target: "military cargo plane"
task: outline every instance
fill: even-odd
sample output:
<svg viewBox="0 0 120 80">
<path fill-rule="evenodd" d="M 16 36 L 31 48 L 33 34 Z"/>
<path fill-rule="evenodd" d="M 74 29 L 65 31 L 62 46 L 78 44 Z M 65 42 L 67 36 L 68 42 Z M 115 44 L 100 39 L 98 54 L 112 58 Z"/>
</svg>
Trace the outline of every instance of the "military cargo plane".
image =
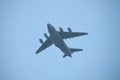
<svg viewBox="0 0 120 80">
<path fill-rule="evenodd" d="M 48 39 L 44 42 L 43 43 L 42 39 L 39 39 L 40 43 L 42 44 L 38 50 L 37 49 L 36 54 L 40 53 L 42 51 L 53 44 L 57 47 L 64 53 L 63 58 L 65 58 L 67 56 L 72 57 L 71 55 L 73 52 L 82 51 L 83 51 L 83 49 L 69 48 L 66 44 L 63 39 L 71 38 L 85 35 L 88 35 L 88 33 L 84 32 L 71 32 L 73 31 L 69 28 L 68 27 L 68 32 L 63 31 L 63 30 L 60 26 L 59 30 L 61 31 L 57 31 L 52 25 L 48 23 L 47 25 L 48 31 L 50 35 L 49 37 L 45 32 L 44 36 Z"/>
</svg>

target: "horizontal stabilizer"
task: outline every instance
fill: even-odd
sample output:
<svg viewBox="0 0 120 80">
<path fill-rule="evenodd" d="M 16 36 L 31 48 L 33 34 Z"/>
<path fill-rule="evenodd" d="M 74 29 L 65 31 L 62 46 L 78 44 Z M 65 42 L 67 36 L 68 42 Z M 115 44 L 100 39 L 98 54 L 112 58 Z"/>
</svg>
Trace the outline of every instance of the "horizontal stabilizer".
<svg viewBox="0 0 120 80">
<path fill-rule="evenodd" d="M 70 49 L 72 52 L 83 51 L 83 49 L 79 49 L 71 48 Z"/>
</svg>

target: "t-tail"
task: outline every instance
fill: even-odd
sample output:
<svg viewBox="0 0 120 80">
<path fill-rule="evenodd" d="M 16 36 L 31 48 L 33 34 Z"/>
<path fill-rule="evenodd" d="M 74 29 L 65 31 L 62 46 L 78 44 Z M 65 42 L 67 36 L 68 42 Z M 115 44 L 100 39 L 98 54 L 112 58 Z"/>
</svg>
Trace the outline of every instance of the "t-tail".
<svg viewBox="0 0 120 80">
<path fill-rule="evenodd" d="M 72 57 L 70 53 L 70 55 L 65 55 L 67 54 L 63 55 L 63 59 L 64 58 L 67 56 Z"/>
<path fill-rule="evenodd" d="M 70 49 L 73 55 L 74 52 L 83 51 L 83 49 L 79 49 L 71 48 Z M 70 53 L 70 55 L 65 55 L 67 54 L 63 55 L 63 59 L 64 58 L 67 56 L 72 57 Z"/>
</svg>

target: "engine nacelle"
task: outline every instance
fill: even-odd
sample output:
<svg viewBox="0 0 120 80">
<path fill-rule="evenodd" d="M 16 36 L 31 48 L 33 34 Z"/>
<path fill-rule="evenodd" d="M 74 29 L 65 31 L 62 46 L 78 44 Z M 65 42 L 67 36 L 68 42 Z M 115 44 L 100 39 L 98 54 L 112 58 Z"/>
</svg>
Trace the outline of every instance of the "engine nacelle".
<svg viewBox="0 0 120 80">
<path fill-rule="evenodd" d="M 45 32 L 44 34 L 45 38 L 48 38 L 48 36 Z"/>
<path fill-rule="evenodd" d="M 68 31 L 71 32 L 72 32 L 71 28 L 68 28 Z"/>
<path fill-rule="evenodd" d="M 60 26 L 59 30 L 62 32 L 64 32 L 62 28 Z"/>
<path fill-rule="evenodd" d="M 41 39 L 39 39 L 40 43 L 43 44 L 43 40 Z"/>
</svg>

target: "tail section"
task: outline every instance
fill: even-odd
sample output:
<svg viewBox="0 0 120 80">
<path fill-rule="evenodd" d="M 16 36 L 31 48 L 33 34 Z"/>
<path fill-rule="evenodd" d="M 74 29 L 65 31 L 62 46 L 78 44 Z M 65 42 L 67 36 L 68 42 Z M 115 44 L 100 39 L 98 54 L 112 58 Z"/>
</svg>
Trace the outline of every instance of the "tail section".
<svg viewBox="0 0 120 80">
<path fill-rule="evenodd" d="M 83 49 L 79 49 L 71 48 L 70 49 L 72 53 L 68 54 L 64 54 L 63 57 L 64 59 L 66 56 L 73 57 L 70 55 L 74 52 L 81 51 L 83 51 Z"/>
<path fill-rule="evenodd" d="M 69 49 L 73 52 L 71 53 L 79 51 L 83 51 L 83 49 L 79 49 L 71 48 Z"/>
<path fill-rule="evenodd" d="M 64 58 L 67 56 L 72 57 L 71 54 L 69 55 L 63 55 L 63 59 Z"/>
</svg>

